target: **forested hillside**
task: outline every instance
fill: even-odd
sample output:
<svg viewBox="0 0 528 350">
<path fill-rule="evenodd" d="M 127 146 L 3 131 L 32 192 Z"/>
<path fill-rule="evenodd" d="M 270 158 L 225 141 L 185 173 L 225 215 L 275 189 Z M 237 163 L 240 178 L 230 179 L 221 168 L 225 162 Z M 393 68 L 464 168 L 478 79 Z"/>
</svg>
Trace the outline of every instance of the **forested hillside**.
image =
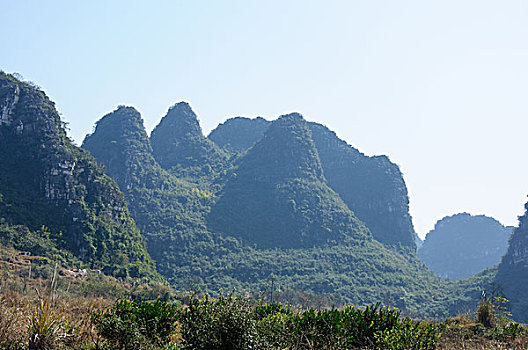
<svg viewBox="0 0 528 350">
<path fill-rule="evenodd" d="M 176 104 L 158 126 L 158 158 L 165 159 L 165 170 L 159 163 L 138 111 L 131 107 L 121 106 L 98 121 L 93 133 L 87 136 L 81 150 L 70 141 L 54 105 L 40 89 L 2 73 L 0 83 L 0 165 L 0 243 L 79 266 L 89 266 L 121 278 L 145 276 L 156 277 L 153 262 L 145 249 L 144 240 L 159 272 L 181 291 L 201 291 L 215 294 L 220 290 L 244 293 L 255 298 L 272 298 L 307 305 L 341 305 L 347 303 L 363 306 L 378 302 L 401 308 L 406 314 L 425 317 L 441 317 L 475 305 L 483 291 L 502 283 L 514 302 L 514 316 L 524 311 L 514 276 L 522 275 L 523 217 L 508 253 L 499 269 L 499 279 L 494 279 L 498 269 L 489 269 L 471 278 L 453 283 L 434 276 L 415 255 L 405 182 L 398 168 L 385 157 L 367 157 L 341 140 L 323 125 L 309 123 L 297 112 L 274 120 L 235 118 L 213 133 L 219 145 L 204 137 L 196 115 L 187 103 Z M 242 136 L 234 132 L 239 124 L 249 133 Z"/>
<path fill-rule="evenodd" d="M 503 295 L 510 300 L 512 313 L 517 320 L 524 323 L 528 322 L 528 298 L 526 294 L 526 287 L 528 284 L 528 203 L 524 205 L 526 210 L 523 216 L 519 216 L 519 224 L 514 230 L 510 240 L 508 249 L 501 262 L 498 269 L 497 280 L 497 285 Z"/>
<path fill-rule="evenodd" d="M 106 115 L 98 121 L 94 133 L 86 137 L 83 146 L 105 165 L 108 174 L 114 178 L 123 190 L 129 203 L 131 212 L 148 244 L 148 250 L 156 262 L 158 271 L 175 283 L 188 279 L 192 276 L 191 262 L 197 258 L 188 252 L 191 247 L 197 248 L 199 242 L 211 244 L 212 239 L 205 226 L 205 215 L 209 208 L 212 198 L 212 194 L 175 177 L 160 167 L 154 158 L 153 151 L 139 112 L 132 107 L 120 106 L 113 112 Z"/>
<path fill-rule="evenodd" d="M 195 181 L 205 177 L 209 177 L 225 168 L 228 156 L 219 147 L 204 136 L 195 113 L 187 102 L 180 102 L 171 107 L 166 114 L 152 132 L 151 139 L 154 156 L 161 167 L 180 177 L 185 177 L 191 181 Z"/>
<path fill-rule="evenodd" d="M 5 225 L 0 237 L 3 243 L 27 251 L 41 247 L 43 255 L 71 255 L 92 267 L 117 276 L 140 276 L 154 273 L 152 262 L 145 249 L 144 242 L 129 213 L 122 194 L 114 180 L 104 174 L 102 168 L 87 151 L 77 147 L 67 138 L 63 123 L 53 104 L 41 90 L 10 75 L 0 72 L 0 219 Z M 17 225 L 15 230 L 10 225 Z"/>
<path fill-rule="evenodd" d="M 409 206 L 407 189 L 399 167 L 393 163 L 385 156 L 368 157 L 337 137 L 335 133 L 323 125 L 316 123 L 308 123 L 317 152 L 328 184 L 342 199 L 358 218 L 364 222 L 377 240 L 392 247 L 396 246 L 410 248 L 415 248 L 414 237 L 415 233 L 409 213 Z M 246 151 L 262 138 L 270 123 L 262 118 L 249 119 L 237 117 L 228 120 L 220 125 L 210 133 L 209 138 L 226 150 L 236 154 Z"/>
</svg>

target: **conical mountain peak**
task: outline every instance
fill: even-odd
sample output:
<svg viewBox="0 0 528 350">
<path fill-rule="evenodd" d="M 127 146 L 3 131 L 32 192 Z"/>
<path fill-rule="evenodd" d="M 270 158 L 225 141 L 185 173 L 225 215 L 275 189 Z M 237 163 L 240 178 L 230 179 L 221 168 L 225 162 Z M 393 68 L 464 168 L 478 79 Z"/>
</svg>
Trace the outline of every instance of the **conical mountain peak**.
<svg viewBox="0 0 528 350">
<path fill-rule="evenodd" d="M 282 181 L 289 178 L 298 178 L 324 180 L 322 167 L 307 123 L 299 113 L 292 113 L 290 114 L 281 116 L 276 120 L 271 123 L 268 129 L 260 141 L 256 143 L 240 161 L 240 165 L 241 171 L 246 171 L 260 178 L 268 178 L 269 181 Z"/>
<path fill-rule="evenodd" d="M 35 231 L 45 226 L 49 231 L 45 250 L 29 243 L 28 249 L 38 249 L 39 255 L 53 254 L 56 259 L 54 249 L 65 249 L 81 260 L 108 273 L 123 277 L 152 273 L 153 267 L 144 247 L 141 236 L 128 212 L 122 193 L 114 181 L 108 178 L 92 156 L 76 146 L 68 139 L 58 112 L 44 92 L 30 84 L 20 81 L 13 76 L 0 72 L 0 199 L 0 217 L 11 224 L 23 225 Z"/>
<path fill-rule="evenodd" d="M 141 115 L 134 107 L 124 106 L 119 106 L 116 110 L 102 117 L 96 124 L 96 128 L 92 134 L 87 135 L 83 143 L 82 147 L 90 151 L 97 160 L 105 164 L 108 174 L 116 180 L 123 190 L 129 189 L 140 184 L 150 187 L 158 184 L 149 184 L 143 183 L 148 178 L 154 178 L 145 174 L 158 166 L 155 161 L 149 139 L 145 129 Z"/>
<path fill-rule="evenodd" d="M 335 192 L 329 188 L 323 175 L 322 167 L 307 124 L 300 114 L 294 113 L 283 116 L 272 122 L 263 137 L 239 159 L 238 166 L 225 186 L 220 198 L 209 215 L 209 224 L 213 230 L 224 234 L 236 236 L 249 243 L 265 248 L 294 248 L 321 245 L 331 241 L 343 241 L 346 237 L 364 239 L 366 233 L 362 224 L 350 211 Z"/>
<path fill-rule="evenodd" d="M 183 137 L 188 136 L 199 137 L 203 135 L 198 119 L 188 102 L 180 102 L 173 105 L 152 132 L 151 138 L 153 143 L 157 143 L 159 139 L 167 137 L 168 132 L 173 137 Z"/>
<path fill-rule="evenodd" d="M 222 168 L 225 164 L 227 157 L 213 142 L 206 138 L 203 134 L 196 115 L 187 102 L 179 102 L 170 108 L 166 114 L 152 132 L 151 137 L 151 142 L 156 160 L 165 169 L 171 170 L 174 174 L 186 176 L 190 174 L 201 176 L 208 175 L 217 171 Z"/>
</svg>

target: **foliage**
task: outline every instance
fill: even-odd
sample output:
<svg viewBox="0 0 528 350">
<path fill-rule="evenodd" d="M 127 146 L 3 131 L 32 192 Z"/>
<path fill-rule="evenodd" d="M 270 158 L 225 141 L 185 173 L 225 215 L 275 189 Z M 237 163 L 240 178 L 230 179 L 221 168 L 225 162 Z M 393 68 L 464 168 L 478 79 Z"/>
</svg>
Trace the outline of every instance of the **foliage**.
<svg viewBox="0 0 528 350">
<path fill-rule="evenodd" d="M 391 348 L 394 344 L 409 349 L 433 349 L 439 336 L 436 325 L 400 318 L 399 310 L 383 308 L 378 304 L 361 309 L 350 307 L 343 309 L 320 310 L 310 309 L 302 311 L 279 304 L 264 304 L 253 306 L 246 300 L 231 295 L 226 297 L 221 296 L 214 300 L 206 298 L 200 299 L 192 299 L 188 308 L 183 310 L 181 319 L 183 344 L 185 348 L 200 349 L 237 349 L 270 348 L 307 349 L 349 349 L 362 347 L 375 348 Z"/>
<path fill-rule="evenodd" d="M 432 349 L 438 338 L 436 328 L 422 322 L 415 322 L 408 319 L 400 319 L 400 312 L 396 309 L 381 308 L 378 304 L 361 309 L 350 307 L 340 310 L 335 309 L 327 310 L 318 310 L 310 309 L 305 311 L 285 314 L 272 314 L 260 322 L 268 328 L 274 329 L 266 334 L 273 334 L 272 343 L 277 346 L 304 349 L 336 349 L 367 348 L 391 348 L 396 344 L 402 348 L 413 349 Z"/>
<path fill-rule="evenodd" d="M 257 330 L 257 324 L 254 314 L 254 309 L 248 300 L 231 295 L 226 297 L 222 296 L 215 300 L 211 300 L 207 296 L 202 299 L 192 298 L 187 308 L 183 309 L 180 319 L 182 330 L 183 348 L 201 350 L 242 349 L 260 349 L 262 345 L 259 341 Z"/>
<path fill-rule="evenodd" d="M 440 331 L 439 326 L 433 323 L 415 321 L 407 318 L 402 321 L 395 327 L 391 329 L 387 329 L 377 332 L 375 336 L 378 343 L 378 347 L 385 349 L 402 350 L 409 350 L 413 349 L 418 350 L 430 350 L 435 349 L 440 335 Z"/>
<path fill-rule="evenodd" d="M 48 299 L 41 299 L 39 305 L 34 313 L 30 316 L 29 333 L 29 350 L 47 350 L 54 349 L 60 338 L 65 336 L 61 332 L 63 328 L 63 324 L 62 315 L 54 313 L 51 301 Z"/>
<path fill-rule="evenodd" d="M 177 330 L 177 306 L 158 300 L 153 302 L 145 301 L 132 301 L 123 299 L 117 301 L 109 310 L 94 312 L 92 319 L 98 332 L 103 338 L 107 340 L 109 346 L 114 349 L 143 349 L 151 347 L 163 347 L 169 345 L 172 339 L 171 338 Z"/>
</svg>

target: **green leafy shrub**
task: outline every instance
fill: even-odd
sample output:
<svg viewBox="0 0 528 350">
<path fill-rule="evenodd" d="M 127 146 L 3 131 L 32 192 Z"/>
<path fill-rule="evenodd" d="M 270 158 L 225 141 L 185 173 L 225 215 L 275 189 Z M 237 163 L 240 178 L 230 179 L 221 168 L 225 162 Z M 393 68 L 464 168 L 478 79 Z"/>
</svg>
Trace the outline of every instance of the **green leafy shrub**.
<svg viewBox="0 0 528 350">
<path fill-rule="evenodd" d="M 93 314 L 92 319 L 99 334 L 107 341 L 109 346 L 114 349 L 145 349 L 159 347 L 165 347 L 170 345 L 172 336 L 176 333 L 177 329 L 178 307 L 169 303 L 158 300 L 153 302 L 122 300 L 118 300 L 109 310 L 96 312 Z"/>
<path fill-rule="evenodd" d="M 182 332 L 183 344 L 185 349 L 207 350 L 248 349 L 261 349 L 264 345 L 258 340 L 257 323 L 253 306 L 249 300 L 231 295 L 227 296 L 220 295 L 216 300 L 205 297 L 202 299 L 195 298 L 191 299 L 187 308 L 183 309 L 180 319 Z"/>
<path fill-rule="evenodd" d="M 301 349 L 345 349 L 366 348 L 409 349 L 434 349 L 440 333 L 437 326 L 423 322 L 413 321 L 407 318 L 400 319 L 400 310 L 381 307 L 379 303 L 360 310 L 350 306 L 344 309 L 318 310 L 312 309 L 296 312 L 279 304 L 271 304 L 258 307 L 255 312 L 261 317 L 258 325 L 259 335 L 268 345 L 278 348 Z"/>
<path fill-rule="evenodd" d="M 384 349 L 403 350 L 424 350 L 435 349 L 440 335 L 440 327 L 436 324 L 416 321 L 409 319 L 404 319 L 394 328 L 384 330 L 377 333 L 376 332 L 377 346 Z"/>
</svg>

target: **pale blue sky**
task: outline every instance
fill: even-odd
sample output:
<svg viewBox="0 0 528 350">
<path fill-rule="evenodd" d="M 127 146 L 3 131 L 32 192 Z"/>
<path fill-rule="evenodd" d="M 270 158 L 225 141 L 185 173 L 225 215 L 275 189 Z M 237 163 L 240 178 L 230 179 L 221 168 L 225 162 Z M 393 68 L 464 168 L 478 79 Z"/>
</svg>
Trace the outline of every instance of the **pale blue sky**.
<svg viewBox="0 0 528 350">
<path fill-rule="evenodd" d="M 141 111 L 150 132 L 171 105 L 180 100 L 188 100 L 197 113 L 206 134 L 229 115 L 262 116 L 270 120 L 285 112 L 299 111 L 308 119 L 326 124 L 345 140 L 367 154 L 386 154 L 402 168 L 410 194 L 411 210 L 417 232 L 423 236 L 441 217 L 462 211 L 493 216 L 505 224 L 516 225 L 528 192 L 528 161 L 525 153 L 528 130 L 528 3 L 524 1 L 350 1 L 22 1 L 0 0 L 0 70 L 19 73 L 43 87 L 70 125 L 72 137 L 79 143 L 92 128 L 95 121 L 120 104 L 132 105 Z"/>
</svg>

